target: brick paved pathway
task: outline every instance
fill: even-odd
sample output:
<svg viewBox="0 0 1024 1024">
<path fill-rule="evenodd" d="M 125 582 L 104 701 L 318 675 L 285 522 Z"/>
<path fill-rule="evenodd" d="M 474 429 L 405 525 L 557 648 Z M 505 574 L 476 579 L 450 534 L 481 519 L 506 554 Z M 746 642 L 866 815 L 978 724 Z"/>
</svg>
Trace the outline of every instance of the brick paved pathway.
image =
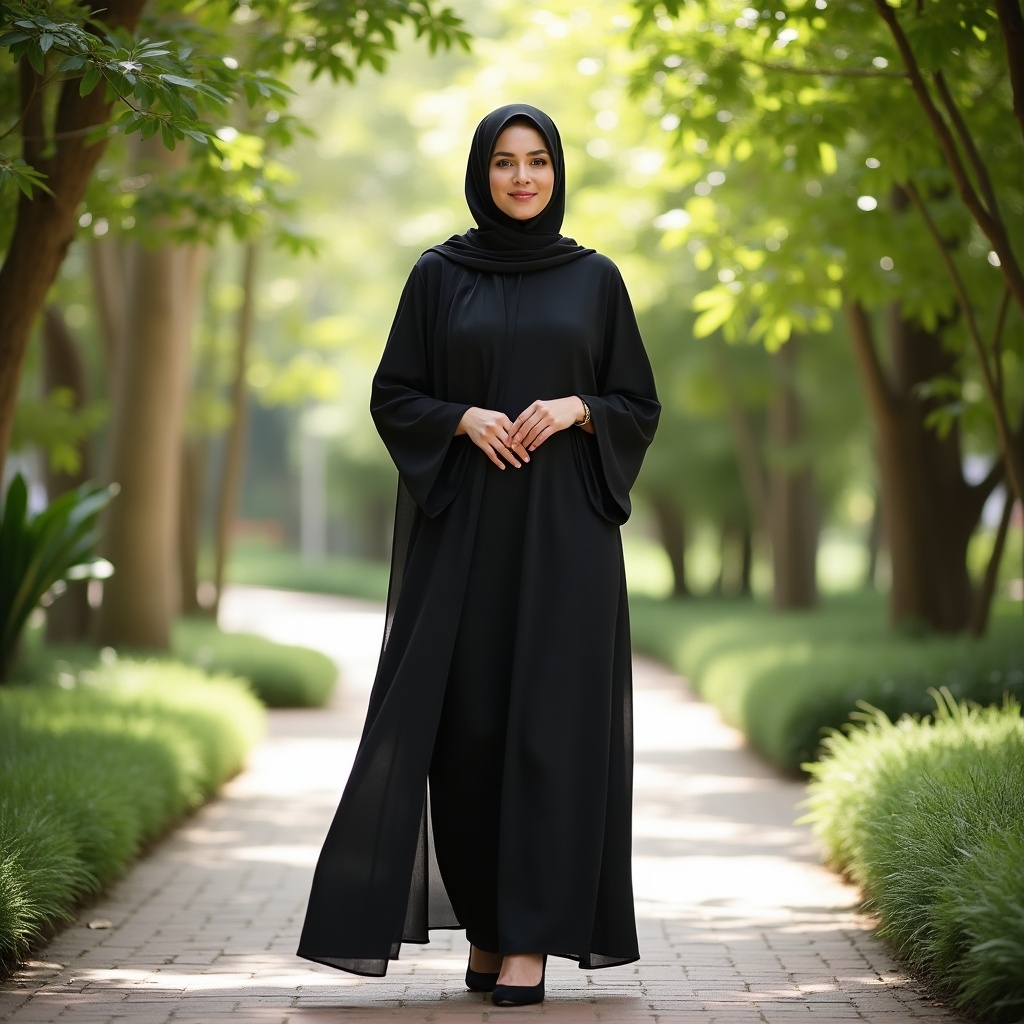
<svg viewBox="0 0 1024 1024">
<path fill-rule="evenodd" d="M 678 676 L 639 660 L 636 675 L 635 879 L 642 961 L 629 967 L 586 973 L 558 959 L 549 966 L 549 998 L 541 1008 L 498 1010 L 462 986 L 467 947 L 461 934 L 441 931 L 428 946 L 407 948 L 385 979 L 359 979 L 293 957 L 312 867 L 354 750 L 379 641 L 380 610 L 355 602 L 250 589 L 231 592 L 225 607 L 225 624 L 320 647 L 341 661 L 345 680 L 330 711 L 273 711 L 269 738 L 221 797 L 189 820 L 0 990 L 0 1019 L 18 1022 L 165 1024 L 375 1022 L 546 1020 L 562 1022 L 694 1022 L 698 1024 L 785 1024 L 856 1020 L 885 1024 L 956 1019 L 911 984 L 854 909 L 855 893 L 818 865 L 808 832 L 793 824 L 803 786 L 776 778 L 709 709 L 689 696 Z"/>
</svg>

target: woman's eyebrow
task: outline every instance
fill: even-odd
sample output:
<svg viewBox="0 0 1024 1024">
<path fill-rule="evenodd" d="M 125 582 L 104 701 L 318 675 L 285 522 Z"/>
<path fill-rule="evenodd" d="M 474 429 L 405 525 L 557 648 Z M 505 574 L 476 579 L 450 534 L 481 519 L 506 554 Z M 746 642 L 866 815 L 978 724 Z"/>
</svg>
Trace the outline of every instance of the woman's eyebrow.
<svg viewBox="0 0 1024 1024">
<path fill-rule="evenodd" d="M 496 151 L 492 154 L 492 158 L 500 156 L 505 157 L 513 157 L 516 155 L 510 152 Z M 527 153 L 528 156 L 534 156 L 543 154 L 546 155 L 550 155 L 546 149 L 538 149 Z"/>
</svg>

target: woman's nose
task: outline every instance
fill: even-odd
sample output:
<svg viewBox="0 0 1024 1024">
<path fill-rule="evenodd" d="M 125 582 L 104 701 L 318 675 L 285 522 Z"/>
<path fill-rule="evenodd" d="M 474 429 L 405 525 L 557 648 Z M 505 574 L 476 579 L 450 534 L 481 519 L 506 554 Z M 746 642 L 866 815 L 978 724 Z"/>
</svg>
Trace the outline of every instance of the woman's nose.
<svg viewBox="0 0 1024 1024">
<path fill-rule="evenodd" d="M 527 183 L 530 179 L 528 168 L 521 167 L 516 170 L 514 177 L 514 181 L 517 183 Z"/>
</svg>

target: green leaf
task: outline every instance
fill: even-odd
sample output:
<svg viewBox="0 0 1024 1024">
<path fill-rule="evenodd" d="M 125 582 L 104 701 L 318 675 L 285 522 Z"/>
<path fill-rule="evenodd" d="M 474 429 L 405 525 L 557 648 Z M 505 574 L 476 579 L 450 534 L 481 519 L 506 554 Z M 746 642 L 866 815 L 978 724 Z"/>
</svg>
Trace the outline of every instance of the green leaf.
<svg viewBox="0 0 1024 1024">
<path fill-rule="evenodd" d="M 38 44 L 33 41 L 26 50 L 26 56 L 32 68 L 40 75 L 44 74 L 45 68 L 45 62 L 43 53 Z"/>
<path fill-rule="evenodd" d="M 57 69 L 58 73 L 68 73 L 81 70 L 88 63 L 88 56 L 85 54 L 73 54 L 68 56 L 59 64 Z"/>
<path fill-rule="evenodd" d="M 838 161 L 836 151 L 834 147 L 828 143 L 824 142 L 820 142 L 818 147 L 820 163 L 824 173 L 830 175 L 835 174 L 838 168 Z"/>
<path fill-rule="evenodd" d="M 101 78 L 101 70 L 93 64 L 85 73 L 82 77 L 79 87 L 79 94 L 83 97 L 91 93 L 99 83 Z"/>
<path fill-rule="evenodd" d="M 160 74 L 157 78 L 171 85 L 175 85 L 183 88 L 196 89 L 199 83 L 192 79 L 185 78 L 177 75 L 167 74 Z"/>
<path fill-rule="evenodd" d="M 707 310 L 697 317 L 693 329 L 694 337 L 699 338 L 706 337 L 721 327 L 729 320 L 735 308 L 731 302 L 723 301 Z"/>
</svg>

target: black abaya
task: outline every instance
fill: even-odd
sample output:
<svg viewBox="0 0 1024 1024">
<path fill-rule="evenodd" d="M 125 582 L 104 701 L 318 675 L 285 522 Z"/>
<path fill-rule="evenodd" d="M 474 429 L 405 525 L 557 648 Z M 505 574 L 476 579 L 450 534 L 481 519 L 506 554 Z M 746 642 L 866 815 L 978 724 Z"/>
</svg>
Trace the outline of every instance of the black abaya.
<svg viewBox="0 0 1024 1024">
<path fill-rule="evenodd" d="M 426 941 L 429 927 L 465 926 L 470 940 L 485 950 L 561 954 L 592 968 L 630 962 L 638 957 L 630 872 L 631 736 L 629 631 L 619 526 L 630 515 L 629 491 L 654 432 L 659 410 L 650 368 L 619 271 L 604 257 L 584 250 L 576 259 L 526 273 L 489 273 L 428 251 L 411 273 L 374 383 L 371 412 L 401 476 L 387 630 L 368 715 L 353 769 L 318 863 L 298 954 L 355 973 L 382 975 L 403 941 Z M 580 395 L 591 408 L 594 435 L 572 427 L 548 438 L 521 469 L 498 470 L 456 427 L 470 405 L 501 410 L 513 420 L 534 400 Z M 424 811 L 428 774 L 432 810 Z"/>
</svg>

